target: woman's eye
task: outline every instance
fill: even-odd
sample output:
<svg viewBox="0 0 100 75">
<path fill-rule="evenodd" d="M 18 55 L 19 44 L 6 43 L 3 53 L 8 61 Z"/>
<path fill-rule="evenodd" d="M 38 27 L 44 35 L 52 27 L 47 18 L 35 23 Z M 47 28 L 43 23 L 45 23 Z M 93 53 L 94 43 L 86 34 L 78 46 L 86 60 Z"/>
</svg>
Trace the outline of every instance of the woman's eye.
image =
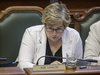
<svg viewBox="0 0 100 75">
<path fill-rule="evenodd" d="M 59 30 L 61 30 L 61 28 L 56 29 Z"/>
<path fill-rule="evenodd" d="M 50 27 L 49 27 L 49 29 L 54 29 Z"/>
</svg>

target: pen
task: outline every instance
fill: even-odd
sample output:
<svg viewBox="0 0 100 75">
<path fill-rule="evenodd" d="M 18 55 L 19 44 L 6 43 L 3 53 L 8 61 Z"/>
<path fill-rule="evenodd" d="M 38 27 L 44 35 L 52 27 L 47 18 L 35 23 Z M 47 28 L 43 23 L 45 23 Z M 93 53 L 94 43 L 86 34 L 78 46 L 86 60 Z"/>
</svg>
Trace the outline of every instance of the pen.
<svg viewBox="0 0 100 75">
<path fill-rule="evenodd" d="M 4 58 L 0 58 L 0 61 L 6 61 L 8 59 Z"/>
<path fill-rule="evenodd" d="M 81 66 L 78 68 L 82 69 L 86 68 L 86 66 Z"/>
</svg>

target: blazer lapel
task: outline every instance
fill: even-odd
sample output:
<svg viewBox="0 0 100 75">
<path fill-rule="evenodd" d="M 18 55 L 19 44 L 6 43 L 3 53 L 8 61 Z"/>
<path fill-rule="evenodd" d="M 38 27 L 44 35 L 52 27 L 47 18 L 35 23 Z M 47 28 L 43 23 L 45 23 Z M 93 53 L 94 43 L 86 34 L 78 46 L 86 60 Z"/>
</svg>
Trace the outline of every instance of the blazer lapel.
<svg viewBox="0 0 100 75">
<path fill-rule="evenodd" d="M 69 34 L 69 31 L 66 29 L 65 29 L 63 34 L 62 37 L 62 57 L 66 57 L 66 53 L 68 53 L 69 56 L 70 54 L 71 56 L 72 52 L 71 50 L 72 50 L 71 46 L 72 40 Z M 66 59 L 63 59 L 63 62 L 66 62 Z"/>
<path fill-rule="evenodd" d="M 43 31 L 42 29 L 41 33 L 39 37 L 41 37 L 39 39 L 39 43 L 37 45 L 37 49 L 38 47 L 37 52 L 37 61 L 41 56 L 45 56 L 46 48 L 46 42 L 47 38 L 45 32 L 45 28 L 43 28 Z M 38 62 L 38 65 L 44 65 L 45 57 L 41 58 Z"/>
</svg>

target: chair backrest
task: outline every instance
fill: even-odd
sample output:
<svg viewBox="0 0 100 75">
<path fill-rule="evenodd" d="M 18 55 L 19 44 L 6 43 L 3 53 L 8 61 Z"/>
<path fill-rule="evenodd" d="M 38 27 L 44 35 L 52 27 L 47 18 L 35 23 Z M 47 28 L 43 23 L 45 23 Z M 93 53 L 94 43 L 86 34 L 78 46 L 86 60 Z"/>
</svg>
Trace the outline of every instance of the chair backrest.
<svg viewBox="0 0 100 75">
<path fill-rule="evenodd" d="M 74 18 L 76 22 L 75 27 L 76 30 L 79 31 L 80 35 L 82 39 L 83 45 L 83 51 L 84 49 L 85 41 L 87 37 L 90 30 L 90 27 L 91 25 L 99 20 L 100 20 L 100 7 L 95 7 L 91 8 L 89 10 L 85 11 L 83 15 L 82 16 L 78 14 L 80 13 L 75 13 Z"/>
<path fill-rule="evenodd" d="M 6 9 L 5 10 L 0 12 L 0 58 L 7 58 L 7 61 L 4 62 L 0 61 L 0 63 L 14 62 L 16 59 L 18 55 L 19 50 L 21 41 L 22 39 L 23 34 L 26 28 L 30 27 L 31 26 L 42 24 L 41 19 L 42 21 L 42 17 L 43 9 L 41 7 L 35 6 L 14 6 L 10 7 Z"/>
</svg>

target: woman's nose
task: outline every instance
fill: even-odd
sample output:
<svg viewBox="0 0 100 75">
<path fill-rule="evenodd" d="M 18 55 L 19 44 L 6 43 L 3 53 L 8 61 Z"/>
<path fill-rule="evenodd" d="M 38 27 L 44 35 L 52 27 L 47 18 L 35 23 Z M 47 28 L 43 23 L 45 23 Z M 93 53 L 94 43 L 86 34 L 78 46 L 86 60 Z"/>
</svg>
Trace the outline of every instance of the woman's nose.
<svg viewBox="0 0 100 75">
<path fill-rule="evenodd" d="M 57 34 L 56 30 L 54 30 L 52 34 L 55 35 Z"/>
</svg>

